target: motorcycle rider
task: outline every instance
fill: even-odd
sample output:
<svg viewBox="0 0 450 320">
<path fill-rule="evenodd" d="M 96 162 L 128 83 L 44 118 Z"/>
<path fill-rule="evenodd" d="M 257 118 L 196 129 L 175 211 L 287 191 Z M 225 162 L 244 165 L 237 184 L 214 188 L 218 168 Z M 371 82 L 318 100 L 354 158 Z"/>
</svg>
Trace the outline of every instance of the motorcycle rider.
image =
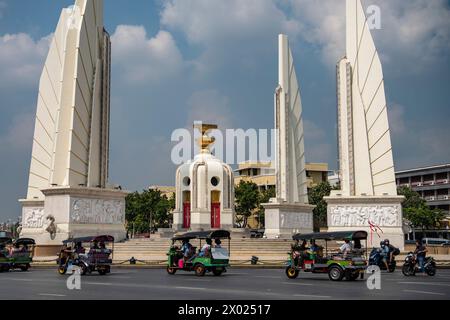
<svg viewBox="0 0 450 320">
<path fill-rule="evenodd" d="M 394 256 L 394 251 L 397 249 L 391 244 L 390 243 L 389 239 L 385 239 L 384 241 L 385 247 L 386 245 L 389 249 L 389 257 L 388 262 L 389 264 L 392 260 L 393 262 Z"/>
<path fill-rule="evenodd" d="M 389 267 L 390 249 L 388 245 L 386 245 L 386 240 L 380 242 L 381 250 L 381 254 L 382 260 L 386 268 L 386 270 L 389 270 Z"/>
<path fill-rule="evenodd" d="M 424 265 L 426 254 L 428 251 L 426 247 L 427 246 L 424 246 L 421 240 L 416 240 L 416 248 L 414 252 L 415 256 L 416 255 L 418 263 L 420 268 L 420 272 L 424 272 Z"/>
</svg>

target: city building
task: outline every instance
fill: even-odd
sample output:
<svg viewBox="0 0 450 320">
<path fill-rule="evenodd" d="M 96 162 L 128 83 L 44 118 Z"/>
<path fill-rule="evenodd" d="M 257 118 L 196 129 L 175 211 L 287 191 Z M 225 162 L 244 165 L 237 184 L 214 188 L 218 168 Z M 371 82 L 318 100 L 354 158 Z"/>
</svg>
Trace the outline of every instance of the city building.
<svg viewBox="0 0 450 320">
<path fill-rule="evenodd" d="M 235 185 L 238 185 L 242 181 L 249 181 L 257 184 L 260 190 L 266 190 L 270 188 L 275 188 L 276 182 L 275 168 L 272 162 L 243 162 L 238 164 L 238 169 L 235 170 Z M 306 170 L 307 186 L 308 189 L 314 187 L 323 182 L 326 182 L 328 178 L 328 164 L 324 163 L 306 163 L 305 166 Z"/>
<path fill-rule="evenodd" d="M 173 186 L 151 186 L 150 185 L 149 190 L 158 190 L 160 191 L 162 196 L 166 196 L 169 199 L 175 194 L 176 190 L 177 189 Z"/>
<path fill-rule="evenodd" d="M 431 166 L 405 170 L 396 172 L 396 181 L 397 187 L 407 186 L 420 194 L 422 198 L 426 200 L 428 205 L 432 208 L 438 208 L 444 210 L 450 216 L 450 164 L 443 164 L 441 165 Z"/>
</svg>

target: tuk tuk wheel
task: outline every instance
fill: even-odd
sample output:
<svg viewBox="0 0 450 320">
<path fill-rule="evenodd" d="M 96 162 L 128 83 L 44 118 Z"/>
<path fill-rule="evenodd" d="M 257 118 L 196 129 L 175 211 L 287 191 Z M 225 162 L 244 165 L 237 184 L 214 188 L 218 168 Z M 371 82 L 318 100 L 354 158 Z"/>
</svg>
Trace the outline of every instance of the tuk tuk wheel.
<svg viewBox="0 0 450 320">
<path fill-rule="evenodd" d="M 99 270 L 98 268 L 98 273 L 101 275 L 106 275 L 107 274 L 107 270 L 104 268 L 100 268 Z"/>
<path fill-rule="evenodd" d="M 8 272 L 10 270 L 10 266 L 8 265 L 3 265 L 1 266 L 0 267 L 0 272 Z"/>
<path fill-rule="evenodd" d="M 330 280 L 335 281 L 341 281 L 344 276 L 344 272 L 340 267 L 336 266 L 332 266 L 329 270 L 329 272 L 328 272 Z"/>
<path fill-rule="evenodd" d="M 214 267 L 212 270 L 212 271 L 215 277 L 216 276 L 221 276 L 221 275 L 223 272 L 223 268 L 218 268 Z"/>
<path fill-rule="evenodd" d="M 297 278 L 299 274 L 299 270 L 294 269 L 296 268 L 289 267 L 287 268 L 286 269 L 286 274 L 289 279 L 295 279 Z"/>
<path fill-rule="evenodd" d="M 169 275 L 175 275 L 175 274 L 177 270 L 175 268 L 167 267 L 167 268 L 166 270 Z"/>
<path fill-rule="evenodd" d="M 197 264 L 194 268 L 195 274 L 198 276 L 204 276 L 206 272 L 206 271 L 205 267 L 201 264 Z"/>
<path fill-rule="evenodd" d="M 88 269 L 83 263 L 80 263 L 79 268 L 80 266 L 81 274 L 81 275 L 85 275 L 87 273 Z"/>
<path fill-rule="evenodd" d="M 21 271 L 25 272 L 28 271 L 29 267 L 30 269 L 30 265 L 28 264 L 24 265 L 23 265 L 20 267 Z"/>
<path fill-rule="evenodd" d="M 64 266 L 60 266 L 58 269 L 58 273 L 61 275 L 62 275 L 66 274 L 67 270 L 68 269 Z"/>
<path fill-rule="evenodd" d="M 360 275 L 359 272 L 354 272 L 348 271 L 348 273 L 346 275 L 346 279 L 350 281 L 354 281 L 357 280 Z"/>
</svg>

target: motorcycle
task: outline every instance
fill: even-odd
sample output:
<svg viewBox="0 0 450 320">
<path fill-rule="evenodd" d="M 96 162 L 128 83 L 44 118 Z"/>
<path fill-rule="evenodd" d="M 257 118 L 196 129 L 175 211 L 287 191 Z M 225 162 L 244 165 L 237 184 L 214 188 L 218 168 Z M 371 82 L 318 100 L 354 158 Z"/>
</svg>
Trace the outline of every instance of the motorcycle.
<svg viewBox="0 0 450 320">
<path fill-rule="evenodd" d="M 381 249 L 377 248 L 373 248 L 369 256 L 369 266 L 372 265 L 378 266 L 381 270 L 387 270 L 382 257 L 381 253 Z M 388 262 L 388 272 L 391 273 L 395 271 L 396 267 L 396 263 L 395 256 L 393 256 L 393 258 L 389 261 Z"/>
<path fill-rule="evenodd" d="M 409 252 L 407 256 L 405 258 L 404 264 L 402 268 L 402 273 L 406 276 L 414 276 L 420 269 L 418 265 L 417 264 L 418 262 L 416 256 L 413 252 Z M 436 273 L 436 265 L 435 261 L 433 257 L 426 257 L 424 261 L 424 272 L 428 275 L 433 277 Z"/>
</svg>

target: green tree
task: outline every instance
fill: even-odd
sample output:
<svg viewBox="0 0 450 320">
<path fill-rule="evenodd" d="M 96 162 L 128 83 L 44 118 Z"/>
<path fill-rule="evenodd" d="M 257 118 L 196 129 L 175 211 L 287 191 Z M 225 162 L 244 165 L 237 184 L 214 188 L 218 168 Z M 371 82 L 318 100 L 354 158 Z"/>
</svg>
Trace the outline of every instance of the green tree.
<svg viewBox="0 0 450 320">
<path fill-rule="evenodd" d="M 309 204 L 316 206 L 313 211 L 314 230 L 319 232 L 321 227 L 327 227 L 327 203 L 323 198 L 330 195 L 332 189 L 334 188 L 327 182 L 323 182 L 312 188 L 308 191 Z"/>
<path fill-rule="evenodd" d="M 235 190 L 236 205 L 235 206 L 237 217 L 236 221 L 241 227 L 246 228 L 247 226 L 248 219 L 256 208 L 258 208 L 259 204 L 260 195 L 258 187 L 255 183 L 251 182 L 241 181 Z"/>
<path fill-rule="evenodd" d="M 410 188 L 405 186 L 403 186 L 398 188 L 398 195 L 402 195 L 406 198 L 405 199 L 402 204 L 403 209 L 410 208 L 420 208 L 424 206 L 426 206 L 426 201 L 422 198 L 421 198 L 420 194 L 416 192 Z"/>
<path fill-rule="evenodd" d="M 439 227 L 440 223 L 446 216 L 443 210 L 437 209 L 432 209 L 426 205 L 416 208 L 405 208 L 403 212 L 404 212 L 404 218 L 409 221 L 414 228 L 419 228 L 423 230 L 428 229 L 433 229 Z"/>
<path fill-rule="evenodd" d="M 428 229 L 432 229 L 438 227 L 446 215 L 442 210 L 438 209 L 431 209 L 423 198 L 421 198 L 420 194 L 408 187 L 403 186 L 403 187 L 398 188 L 398 194 L 406 197 L 402 204 L 403 209 L 403 213 L 404 219 L 408 221 L 412 227 L 419 228 L 423 230 Z"/>
<path fill-rule="evenodd" d="M 149 190 L 144 190 L 142 193 L 136 192 L 129 194 L 126 199 L 126 219 L 128 232 L 133 230 L 138 233 L 148 232 L 152 229 L 168 227 L 171 223 L 172 216 L 171 211 L 173 211 L 175 204 L 174 195 L 169 199 L 158 190 L 151 189 Z"/>
</svg>

